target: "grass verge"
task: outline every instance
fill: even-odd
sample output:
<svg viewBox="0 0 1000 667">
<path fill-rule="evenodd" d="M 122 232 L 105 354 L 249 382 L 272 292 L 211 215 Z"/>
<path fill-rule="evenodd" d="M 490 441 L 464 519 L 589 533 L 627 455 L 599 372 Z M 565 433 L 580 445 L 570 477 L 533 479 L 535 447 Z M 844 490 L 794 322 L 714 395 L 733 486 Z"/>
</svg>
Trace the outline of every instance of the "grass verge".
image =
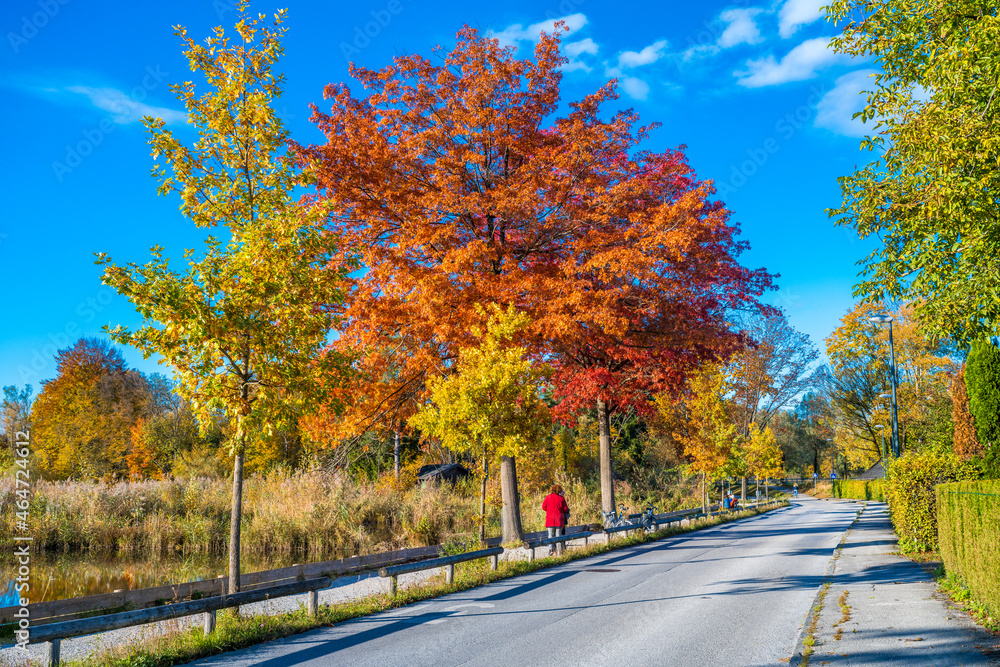
<svg viewBox="0 0 1000 667">
<path fill-rule="evenodd" d="M 315 617 L 309 616 L 304 609 L 270 616 L 241 616 L 220 612 L 215 632 L 206 636 L 200 628 L 192 628 L 145 640 L 141 644 L 133 646 L 116 646 L 81 660 L 63 661 L 67 667 L 167 667 L 289 636 L 320 627 L 327 627 L 353 619 L 532 572 L 556 565 L 674 536 L 761 514 L 770 510 L 746 510 L 741 512 L 701 519 L 691 525 L 666 528 L 652 534 L 616 538 L 609 544 L 600 543 L 566 552 L 561 556 L 540 558 L 532 562 L 524 560 L 501 561 L 498 570 L 490 571 L 487 560 L 473 561 L 456 568 L 455 581 L 451 584 L 436 580 L 399 590 L 395 596 L 379 594 L 331 605 L 321 605 Z"/>
<path fill-rule="evenodd" d="M 973 598 L 971 591 L 958 575 L 953 573 L 946 573 L 942 567 L 935 571 L 938 585 L 948 596 L 952 602 L 962 608 L 979 624 L 992 633 L 1000 633 L 1000 619 L 992 617 L 985 605 Z"/>
</svg>

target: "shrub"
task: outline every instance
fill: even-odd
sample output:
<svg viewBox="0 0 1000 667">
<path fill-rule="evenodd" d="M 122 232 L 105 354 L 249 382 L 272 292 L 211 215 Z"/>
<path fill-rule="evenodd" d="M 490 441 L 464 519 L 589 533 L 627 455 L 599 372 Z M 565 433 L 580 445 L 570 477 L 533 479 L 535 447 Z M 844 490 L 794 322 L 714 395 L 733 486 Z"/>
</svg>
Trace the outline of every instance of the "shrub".
<svg viewBox="0 0 1000 667">
<path fill-rule="evenodd" d="M 1000 480 L 982 480 L 982 481 L 941 484 L 936 489 L 939 547 L 946 570 L 949 574 L 957 574 L 969 588 L 974 598 L 984 607 L 991 618 L 1000 619 L 1000 557 L 996 546 L 1000 543 Z"/>
<path fill-rule="evenodd" d="M 936 549 L 938 545 L 935 486 L 945 482 L 968 480 L 977 476 L 976 469 L 962 462 L 952 451 L 933 450 L 911 451 L 888 464 L 884 489 L 901 551 L 905 553 L 923 552 Z"/>
<path fill-rule="evenodd" d="M 835 497 L 841 498 L 865 500 L 871 500 L 885 502 L 886 498 L 884 484 L 883 480 L 835 480 L 833 487 L 833 493 Z"/>
<path fill-rule="evenodd" d="M 967 359 L 965 371 L 965 380 L 968 396 L 969 409 L 973 417 L 978 440 L 984 447 L 992 449 L 1000 445 L 1000 350 L 988 340 L 981 340 L 973 343 Z"/>
</svg>

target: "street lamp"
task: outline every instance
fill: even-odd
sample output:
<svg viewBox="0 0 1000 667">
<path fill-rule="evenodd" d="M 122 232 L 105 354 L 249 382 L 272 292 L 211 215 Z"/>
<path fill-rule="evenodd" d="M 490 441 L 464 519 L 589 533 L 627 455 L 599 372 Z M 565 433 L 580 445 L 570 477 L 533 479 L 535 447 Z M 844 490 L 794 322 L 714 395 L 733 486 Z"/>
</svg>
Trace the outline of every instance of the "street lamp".
<svg viewBox="0 0 1000 667">
<path fill-rule="evenodd" d="M 894 458 L 898 458 L 900 454 L 899 448 L 898 431 L 897 402 L 897 385 L 898 381 L 897 377 L 894 350 L 893 335 L 893 326 L 892 328 L 893 317 L 885 315 L 869 317 L 869 321 L 878 324 L 889 323 L 889 336 L 891 364 L 890 368 L 891 390 L 891 422 L 892 430 L 891 434 L 892 452 Z"/>
<path fill-rule="evenodd" d="M 833 479 L 835 474 L 835 467 L 834 444 L 834 438 L 826 438 L 830 445 L 831 457 L 831 479 Z"/>
<path fill-rule="evenodd" d="M 881 439 L 881 457 L 884 462 L 885 456 L 885 446 L 884 429 L 884 425 L 878 424 L 880 425 L 874 425 L 874 428 L 880 429 Z"/>
</svg>

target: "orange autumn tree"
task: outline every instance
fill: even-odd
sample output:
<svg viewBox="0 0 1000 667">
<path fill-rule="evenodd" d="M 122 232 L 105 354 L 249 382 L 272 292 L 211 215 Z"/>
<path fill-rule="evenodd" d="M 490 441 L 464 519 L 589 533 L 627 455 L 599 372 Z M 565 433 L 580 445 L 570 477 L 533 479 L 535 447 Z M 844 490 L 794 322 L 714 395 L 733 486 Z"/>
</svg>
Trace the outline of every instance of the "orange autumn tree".
<svg viewBox="0 0 1000 667">
<path fill-rule="evenodd" d="M 640 149 L 653 126 L 641 127 L 630 109 L 603 119 L 602 105 L 617 99 L 615 80 L 569 106 L 565 115 L 557 116 L 561 78 L 560 29 L 540 36 L 532 58 L 518 59 L 514 50 L 465 27 L 452 50 L 437 49 L 438 61 L 411 54 L 378 71 L 351 66 L 351 75 L 365 87 L 365 97 L 355 97 L 346 84 L 327 87 L 332 109 L 313 116 L 327 143 L 299 148 L 301 162 L 315 178 L 321 199 L 334 212 L 330 224 L 350 237 L 368 271 L 355 278 L 349 298 L 349 320 L 335 348 L 357 352 L 357 378 L 354 423 L 364 424 L 368 414 L 423 396 L 426 379 L 447 371 L 459 348 L 471 345 L 470 328 L 486 324 L 474 306 L 483 302 L 515 307 L 531 319 L 523 339 L 533 355 L 554 360 L 563 368 L 561 383 L 597 388 L 587 395 L 588 407 L 601 400 L 617 408 L 622 376 L 638 377 L 642 388 L 682 383 L 686 370 L 698 360 L 724 354 L 733 339 L 720 313 L 730 305 L 747 305 L 771 280 L 765 271 L 747 272 L 732 259 L 741 250 L 722 204 L 708 202 L 712 187 L 695 179 L 680 150 L 652 153 Z M 397 355 L 390 374 L 386 355 L 364 351 L 385 349 L 399 336 L 408 341 L 408 355 Z M 501 462 L 501 479 L 517 478 L 514 458 Z M 602 475 L 610 479 L 610 455 L 602 457 Z M 609 373 L 617 378 L 610 384 L 601 380 Z"/>
</svg>

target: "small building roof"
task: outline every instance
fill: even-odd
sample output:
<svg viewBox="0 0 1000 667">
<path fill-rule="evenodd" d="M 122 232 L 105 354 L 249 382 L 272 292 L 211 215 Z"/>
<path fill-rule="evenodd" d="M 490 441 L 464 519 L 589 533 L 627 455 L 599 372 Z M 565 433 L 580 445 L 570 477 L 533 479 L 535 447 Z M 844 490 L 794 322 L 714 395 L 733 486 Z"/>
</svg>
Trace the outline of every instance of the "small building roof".
<svg viewBox="0 0 1000 667">
<path fill-rule="evenodd" d="M 875 480 L 884 478 L 885 474 L 885 470 L 882 462 L 880 461 L 875 464 L 865 471 L 853 477 L 853 479 L 860 480 Z"/>
</svg>

